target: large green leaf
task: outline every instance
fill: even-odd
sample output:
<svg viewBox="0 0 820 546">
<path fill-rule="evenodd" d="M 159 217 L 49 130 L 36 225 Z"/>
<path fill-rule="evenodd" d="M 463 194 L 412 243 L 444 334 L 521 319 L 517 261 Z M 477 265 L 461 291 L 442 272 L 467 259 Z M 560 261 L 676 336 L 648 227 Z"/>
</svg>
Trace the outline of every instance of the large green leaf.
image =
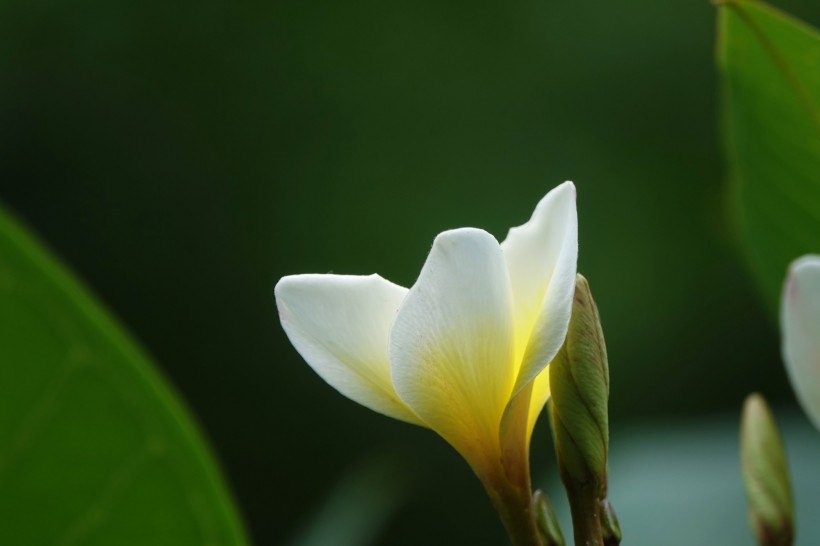
<svg viewBox="0 0 820 546">
<path fill-rule="evenodd" d="M 749 0 L 734 0 L 721 3 L 718 54 L 723 77 L 723 117 L 731 190 L 731 203 L 742 245 L 770 309 L 775 310 L 788 263 L 799 255 L 811 252 L 820 253 L 820 35 L 807 25 L 762 3 Z"/>
<path fill-rule="evenodd" d="M 0 545 L 49 545 L 241 545 L 247 543 L 236 512 L 213 461 L 190 417 L 139 349 L 75 280 L 0 208 L 0 515 Z"/>
</svg>

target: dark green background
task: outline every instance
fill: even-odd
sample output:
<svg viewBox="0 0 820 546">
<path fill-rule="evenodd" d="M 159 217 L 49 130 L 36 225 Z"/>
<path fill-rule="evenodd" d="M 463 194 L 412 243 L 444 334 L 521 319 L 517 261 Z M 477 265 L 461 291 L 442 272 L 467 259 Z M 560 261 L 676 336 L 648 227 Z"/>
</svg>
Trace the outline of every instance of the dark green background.
<svg viewBox="0 0 820 546">
<path fill-rule="evenodd" d="M 195 412 L 216 450 L 257 544 L 276 544 L 296 534 L 338 477 L 375 451 L 399 452 L 416 486 L 383 538 L 386 544 L 498 544 L 503 533 L 464 462 L 432 433 L 382 417 L 345 400 L 322 382 L 298 357 L 278 325 L 272 288 L 281 275 L 306 272 L 378 273 L 405 286 L 413 283 L 436 232 L 459 226 L 483 227 L 502 239 L 510 226 L 525 222 L 539 198 L 562 180 L 573 179 L 578 187 L 581 271 L 589 278 L 603 318 L 611 361 L 613 444 L 626 424 L 702 419 L 738 410 L 745 393 L 760 389 L 778 404 L 794 404 L 780 362 L 774 317 L 767 316 L 736 250 L 726 213 L 717 126 L 717 82 L 713 59 L 715 8 L 704 0 L 605 2 L 388 2 L 42 1 L 7 0 L 0 5 L 0 196 L 105 301 L 152 354 Z M 783 0 L 776 4 L 818 25 L 816 0 Z M 535 438 L 536 467 L 545 473 L 550 444 L 543 422 Z"/>
</svg>

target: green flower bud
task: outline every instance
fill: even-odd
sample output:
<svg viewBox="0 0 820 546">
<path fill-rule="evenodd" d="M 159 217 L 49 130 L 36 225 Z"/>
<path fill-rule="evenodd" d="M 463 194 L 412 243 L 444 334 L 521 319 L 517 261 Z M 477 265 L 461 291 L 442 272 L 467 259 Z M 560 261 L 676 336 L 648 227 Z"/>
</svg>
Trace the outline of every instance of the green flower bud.
<svg viewBox="0 0 820 546">
<path fill-rule="evenodd" d="M 542 540 L 543 546 L 565 546 L 565 540 L 555 513 L 546 495 L 540 490 L 536 490 L 533 496 L 533 506 L 535 517 Z"/>
<path fill-rule="evenodd" d="M 600 503 L 601 525 L 603 542 L 605 546 L 616 546 L 620 544 L 622 537 L 619 521 L 612 505 L 606 498 Z"/>
<path fill-rule="evenodd" d="M 609 375 L 606 348 L 597 310 L 586 279 L 580 273 L 577 277 L 571 318 L 565 343 L 549 367 L 552 398 L 552 411 L 553 429 L 559 465 L 564 479 L 570 478 L 577 483 L 595 482 L 605 487 L 608 446 L 608 417 Z"/>
<path fill-rule="evenodd" d="M 794 533 L 793 514 L 793 498 L 784 448 L 776 423 L 764 398 L 758 394 L 750 394 L 744 404 L 741 423 L 741 461 L 745 488 L 748 501 L 750 522 L 759 544 L 763 546 L 790 546 L 793 542 Z"/>
<path fill-rule="evenodd" d="M 572 513 L 575 543 L 590 546 L 613 546 L 619 544 L 622 535 L 614 511 L 607 499 L 608 412 L 609 376 L 606 348 L 597 310 L 586 279 L 577 274 L 571 317 L 564 345 L 549 366 L 552 397 L 552 419 L 554 440 L 561 478 L 566 489 Z"/>
</svg>

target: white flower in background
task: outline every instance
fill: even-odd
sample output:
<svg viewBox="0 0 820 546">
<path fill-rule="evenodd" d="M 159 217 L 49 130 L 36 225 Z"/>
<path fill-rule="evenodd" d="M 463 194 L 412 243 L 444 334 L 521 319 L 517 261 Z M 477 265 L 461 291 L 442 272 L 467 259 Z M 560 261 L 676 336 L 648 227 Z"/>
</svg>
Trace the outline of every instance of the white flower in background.
<svg viewBox="0 0 820 546">
<path fill-rule="evenodd" d="M 292 344 L 306 361 L 327 383 L 349 398 L 379 413 L 433 429 L 458 450 L 480 476 L 491 474 L 503 464 L 525 464 L 533 425 L 549 396 L 549 375 L 545 368 L 561 347 L 566 335 L 575 286 L 577 255 L 577 219 L 574 184 L 567 182 L 553 189 L 539 202 L 529 222 L 511 230 L 502 244 L 483 229 L 465 228 L 446 231 L 437 236 L 415 286 L 408 290 L 376 275 L 360 276 L 313 274 L 286 276 L 274 289 L 281 322 Z"/>
<path fill-rule="evenodd" d="M 790 265 L 782 296 L 781 311 L 782 345 L 783 356 L 791 383 L 804 410 L 818 429 L 820 429 L 820 256 L 806 255 L 796 260 Z"/>
</svg>

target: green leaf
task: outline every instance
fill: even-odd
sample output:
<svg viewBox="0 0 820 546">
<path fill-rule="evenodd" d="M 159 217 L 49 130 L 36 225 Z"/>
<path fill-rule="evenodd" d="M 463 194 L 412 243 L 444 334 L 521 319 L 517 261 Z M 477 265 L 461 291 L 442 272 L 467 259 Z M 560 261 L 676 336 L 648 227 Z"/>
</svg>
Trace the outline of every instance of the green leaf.
<svg viewBox="0 0 820 546">
<path fill-rule="evenodd" d="M 820 253 L 820 35 L 807 25 L 762 3 L 749 0 L 720 1 L 718 60 L 723 75 L 723 124 L 730 180 L 730 203 L 742 246 L 767 303 L 772 310 L 776 310 L 788 263 L 804 253 Z"/>
<path fill-rule="evenodd" d="M 36 546 L 111 545 L 242 545 L 247 543 L 242 526 L 218 471 L 193 421 L 146 357 L 76 281 L 0 208 L 0 515 L 0 544 Z"/>
</svg>

